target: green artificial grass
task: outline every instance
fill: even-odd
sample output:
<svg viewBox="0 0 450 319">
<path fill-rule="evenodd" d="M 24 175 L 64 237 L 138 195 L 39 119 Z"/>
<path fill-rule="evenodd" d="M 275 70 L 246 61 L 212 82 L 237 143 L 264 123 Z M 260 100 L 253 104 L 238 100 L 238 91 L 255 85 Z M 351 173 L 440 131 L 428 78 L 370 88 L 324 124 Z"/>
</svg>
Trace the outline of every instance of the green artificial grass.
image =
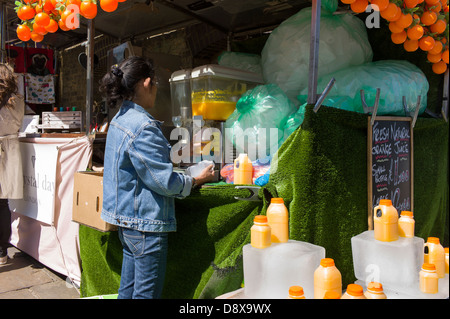
<svg viewBox="0 0 450 319">
<path fill-rule="evenodd" d="M 290 213 L 290 238 L 319 245 L 326 249 L 326 256 L 334 259 L 342 275 L 344 287 L 355 280 L 351 249 L 351 238 L 368 229 L 367 185 L 367 115 L 322 106 L 316 114 L 312 110 L 312 106 L 307 106 L 303 124 L 287 139 L 278 151 L 278 160 L 272 163 L 269 183 L 259 191 L 260 202 L 236 201 L 234 196 L 247 197 L 250 193 L 246 190 L 236 190 L 233 185 L 210 186 L 195 190 L 187 199 L 175 201 L 178 231 L 169 235 L 169 252 L 166 279 L 163 298 L 214 298 L 224 293 L 238 289 L 243 281 L 242 260 L 242 246 L 250 242 L 250 230 L 255 214 L 264 214 L 272 197 L 283 197 Z M 416 222 L 416 235 L 425 239 L 429 236 L 439 237 L 444 246 L 448 246 L 448 210 L 449 206 L 448 169 L 448 137 L 449 125 L 443 120 L 427 118 L 418 118 L 414 130 L 414 215 Z M 118 293 L 122 249 L 116 232 L 103 233 L 81 225 L 80 230 L 80 252 L 83 268 L 81 286 L 81 297 Z"/>
</svg>

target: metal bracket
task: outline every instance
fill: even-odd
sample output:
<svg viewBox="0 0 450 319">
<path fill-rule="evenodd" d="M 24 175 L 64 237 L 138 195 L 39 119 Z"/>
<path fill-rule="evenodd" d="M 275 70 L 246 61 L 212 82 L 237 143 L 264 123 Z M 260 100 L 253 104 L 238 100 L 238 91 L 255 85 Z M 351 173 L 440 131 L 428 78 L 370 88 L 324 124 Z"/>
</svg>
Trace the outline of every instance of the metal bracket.
<svg viewBox="0 0 450 319">
<path fill-rule="evenodd" d="M 258 197 L 258 193 L 261 187 L 257 186 L 235 186 L 235 189 L 248 189 L 251 193 L 251 195 L 250 196 L 245 198 L 235 197 L 236 200 L 253 201 L 258 201 L 262 200 Z"/>
<path fill-rule="evenodd" d="M 420 107 L 421 99 L 421 95 L 418 96 L 418 97 L 416 106 L 414 112 L 409 112 L 407 109 L 406 97 L 404 95 L 402 98 L 403 107 L 406 115 L 411 117 L 413 118 L 412 123 L 412 128 L 414 128 L 418 115 L 418 114 Z"/>
<path fill-rule="evenodd" d="M 320 96 L 315 105 L 313 109 L 313 110 L 316 114 L 324 100 L 334 85 L 334 84 L 336 81 L 334 77 L 333 76 L 325 88 L 323 92 Z"/>
<path fill-rule="evenodd" d="M 366 102 L 365 99 L 365 97 L 364 90 L 360 90 L 360 95 L 362 103 L 364 113 L 368 114 L 370 113 L 372 114 L 371 123 L 372 127 L 374 124 L 378 108 L 380 96 L 380 88 L 377 88 L 376 92 L 376 96 L 375 100 L 374 105 L 373 107 L 369 107 Z"/>
</svg>

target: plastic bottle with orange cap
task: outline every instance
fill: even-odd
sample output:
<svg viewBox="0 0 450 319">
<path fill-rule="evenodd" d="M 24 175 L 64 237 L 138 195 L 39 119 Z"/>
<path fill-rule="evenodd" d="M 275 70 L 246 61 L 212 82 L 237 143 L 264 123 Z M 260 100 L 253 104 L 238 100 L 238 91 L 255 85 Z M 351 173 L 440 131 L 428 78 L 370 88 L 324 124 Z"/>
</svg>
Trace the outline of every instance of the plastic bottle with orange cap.
<svg viewBox="0 0 450 319">
<path fill-rule="evenodd" d="M 289 288 L 289 292 L 288 299 L 306 299 L 304 293 L 303 287 L 299 286 L 292 286 Z"/>
<path fill-rule="evenodd" d="M 271 239 L 272 243 L 286 243 L 289 239 L 289 215 L 287 207 L 285 206 L 283 198 L 272 198 L 269 206 L 267 209 L 266 213 L 269 225 L 271 228 Z"/>
<path fill-rule="evenodd" d="M 348 284 L 346 292 L 342 295 L 341 299 L 367 299 L 365 295 L 364 294 L 362 286 L 357 284 Z"/>
<path fill-rule="evenodd" d="M 256 215 L 254 218 L 254 223 L 251 229 L 251 246 L 256 248 L 263 249 L 269 247 L 271 244 L 271 229 L 268 223 L 267 216 L 263 215 Z"/>
<path fill-rule="evenodd" d="M 427 263 L 423 263 L 422 267 L 419 274 L 420 280 L 419 279 L 420 284 L 420 288 L 421 292 L 428 294 L 434 294 L 438 293 L 439 289 L 438 288 L 439 281 L 439 277 L 437 273 L 436 268 L 434 264 Z"/>
<path fill-rule="evenodd" d="M 445 278 L 445 252 L 444 248 L 440 243 L 439 238 L 435 237 L 428 237 L 427 241 L 424 245 L 424 263 L 435 264 L 436 272 L 439 278 Z"/>
<path fill-rule="evenodd" d="M 398 212 L 396 208 L 392 205 L 392 201 L 388 199 L 381 199 L 378 206 L 374 207 L 374 236 L 376 240 L 387 242 L 394 241 L 398 240 Z"/>
<path fill-rule="evenodd" d="M 337 268 L 333 259 L 331 258 L 322 258 L 319 267 L 315 270 L 314 275 L 314 299 L 324 299 L 325 294 L 329 291 L 333 291 L 337 293 L 342 294 L 342 277 L 340 272 Z"/>
<path fill-rule="evenodd" d="M 385 293 L 384 292 L 382 284 L 377 282 L 371 282 L 367 285 L 367 289 L 365 293 L 364 294 L 367 299 L 387 299 L 387 297 Z"/>
<path fill-rule="evenodd" d="M 398 221 L 398 235 L 401 237 L 412 238 L 414 237 L 414 233 L 415 223 L 413 216 L 413 212 L 409 211 L 402 211 L 400 215 L 400 217 Z"/>
</svg>

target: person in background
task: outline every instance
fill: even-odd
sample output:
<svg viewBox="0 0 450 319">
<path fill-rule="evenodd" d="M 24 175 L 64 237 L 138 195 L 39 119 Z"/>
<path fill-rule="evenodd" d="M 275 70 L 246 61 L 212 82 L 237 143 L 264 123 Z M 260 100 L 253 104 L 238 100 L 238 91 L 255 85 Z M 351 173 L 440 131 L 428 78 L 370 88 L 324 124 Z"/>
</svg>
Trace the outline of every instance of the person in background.
<svg viewBox="0 0 450 319">
<path fill-rule="evenodd" d="M 189 195 L 193 187 L 214 180 L 213 164 L 205 168 L 196 178 L 173 171 L 173 165 L 170 158 L 170 145 L 161 130 L 161 122 L 153 118 L 147 111 L 153 109 L 157 92 L 157 85 L 155 79 L 155 69 L 151 60 L 135 56 L 127 59 L 118 65 L 114 65 L 101 81 L 100 89 L 109 107 L 121 106 L 110 123 L 105 147 L 103 185 L 103 206 L 101 216 L 103 220 L 118 227 L 118 234 L 123 246 L 123 259 L 120 284 L 118 295 L 118 299 L 128 299 L 161 298 L 166 268 L 168 245 L 168 233 L 176 230 L 174 198 L 183 198 Z"/>
<path fill-rule="evenodd" d="M 0 264 L 5 264 L 7 261 L 7 250 L 9 243 L 11 232 L 11 214 L 9 208 L 8 199 L 20 199 L 23 195 L 23 187 L 22 164 L 18 138 L 18 132 L 21 127 L 24 115 L 24 98 L 18 94 L 17 80 L 11 68 L 7 65 L 2 63 L 0 66 Z"/>
</svg>

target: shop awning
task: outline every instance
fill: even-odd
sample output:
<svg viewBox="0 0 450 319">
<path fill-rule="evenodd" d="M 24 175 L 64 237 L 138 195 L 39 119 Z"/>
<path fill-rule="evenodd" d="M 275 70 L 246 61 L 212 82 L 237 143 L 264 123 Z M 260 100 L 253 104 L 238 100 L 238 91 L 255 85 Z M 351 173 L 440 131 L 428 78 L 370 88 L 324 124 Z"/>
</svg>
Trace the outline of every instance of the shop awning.
<svg viewBox="0 0 450 319">
<path fill-rule="evenodd" d="M 95 22 L 96 35 L 103 34 L 109 35 L 122 41 L 140 37 L 149 36 L 199 23 L 204 23 L 225 33 L 230 34 L 244 33 L 253 30 L 262 30 L 272 28 L 304 7 L 311 6 L 311 0 L 182 0 L 128 0 L 119 4 L 118 9 L 110 13 L 103 11 L 98 5 L 98 13 Z M 87 20 L 82 17 L 80 28 L 72 31 L 58 31 L 54 34 L 47 34 L 44 39 L 43 44 L 58 49 L 62 49 L 86 40 L 87 32 Z M 7 24 L 6 43 L 14 43 L 19 42 L 16 35 L 16 27 L 20 21 L 15 13 L 13 1 L 7 1 L 6 5 L 7 9 Z"/>
</svg>

